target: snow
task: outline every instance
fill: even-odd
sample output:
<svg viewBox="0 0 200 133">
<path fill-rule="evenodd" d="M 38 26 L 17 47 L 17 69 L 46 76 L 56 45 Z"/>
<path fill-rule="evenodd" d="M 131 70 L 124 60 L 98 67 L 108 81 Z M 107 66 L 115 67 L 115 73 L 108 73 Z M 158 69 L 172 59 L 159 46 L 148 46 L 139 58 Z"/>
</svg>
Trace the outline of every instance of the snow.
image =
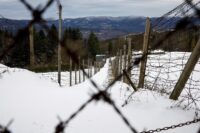
<svg viewBox="0 0 200 133">
<path fill-rule="evenodd" d="M 5 125 L 7 124 L 9 120 L 14 119 L 13 123 L 9 128 L 14 133 L 53 133 L 56 125 L 59 123 L 58 116 L 63 120 L 65 120 L 85 102 L 97 91 L 90 83 L 89 79 L 82 83 L 71 87 L 65 86 L 60 87 L 58 84 L 43 76 L 27 70 L 15 68 L 9 68 L 3 65 L 0 65 L 0 124 Z M 192 109 L 188 110 L 184 110 L 178 107 L 171 107 L 175 102 L 168 99 L 167 95 L 162 95 L 156 92 L 143 89 L 133 94 L 128 101 L 129 104 L 122 106 L 132 92 L 131 88 L 127 85 L 121 82 L 116 82 L 116 84 L 109 89 L 109 91 L 117 106 L 128 119 L 136 130 L 140 131 L 158 128 L 192 120 L 193 120 L 195 110 Z M 131 133 L 131 132 L 111 106 L 103 101 L 93 101 L 76 117 L 66 126 L 65 132 L 72 133 L 123 133 Z M 98 85 L 100 89 L 105 89 L 109 82 L 108 72 L 109 68 L 109 62 L 107 61 L 103 68 L 95 75 L 92 78 Z M 196 133 L 199 128 L 199 123 L 163 132 L 164 133 Z"/>
<path fill-rule="evenodd" d="M 166 52 L 163 54 L 153 55 L 149 55 L 148 57 L 146 73 L 145 82 L 145 88 L 150 88 L 153 90 L 163 92 L 170 94 L 174 88 L 179 78 L 181 73 L 183 70 L 186 63 L 189 58 L 191 53 L 187 52 Z M 200 86 L 200 60 L 196 65 L 183 91 L 179 101 L 183 101 L 181 100 L 185 98 L 191 93 L 195 99 L 200 100 L 199 90 Z M 132 79 L 136 85 L 138 83 L 139 75 L 139 69 L 140 68 L 136 67 L 132 70 L 133 77 L 132 75 Z M 185 100 L 182 102 L 182 106 L 184 106 L 193 101 L 190 98 L 186 103 Z M 194 105 L 200 108 L 200 102 L 199 102 Z M 186 108 L 188 108 L 193 107 L 191 108 L 195 108 L 193 103 L 191 105 Z M 156 51 L 152 53 L 154 53 L 162 53 L 162 51 Z M 137 52 L 134 53 L 137 55 Z"/>
</svg>

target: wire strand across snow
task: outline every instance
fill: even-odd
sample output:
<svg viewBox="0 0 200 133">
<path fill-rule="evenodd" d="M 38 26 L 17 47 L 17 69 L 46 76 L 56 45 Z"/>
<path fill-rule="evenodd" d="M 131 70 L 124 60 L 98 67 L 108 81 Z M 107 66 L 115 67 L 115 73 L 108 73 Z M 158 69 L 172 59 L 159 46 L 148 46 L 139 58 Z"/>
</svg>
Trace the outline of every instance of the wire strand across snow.
<svg viewBox="0 0 200 133">
<path fill-rule="evenodd" d="M 90 98 L 90 94 L 95 92 L 95 89 L 91 86 L 89 80 L 83 83 L 72 87 L 59 87 L 59 85 L 43 78 L 37 74 L 26 70 L 3 67 L 10 72 L 1 73 L 0 84 L 0 123 L 4 125 L 12 118 L 16 121 L 9 128 L 15 133 L 42 133 L 53 132 L 56 125 L 58 124 L 57 115 L 63 120 L 69 117 L 73 112 L 79 108 L 81 104 Z M 173 102 L 166 97 L 154 92 L 145 90 L 141 90 L 135 93 L 131 98 L 131 103 L 124 107 L 121 106 L 126 98 L 133 92 L 126 88 L 130 87 L 120 82 L 117 82 L 110 90 L 111 96 L 114 100 L 122 113 L 126 116 L 134 127 L 139 131 L 157 128 L 179 123 L 193 119 L 194 110 L 183 110 L 180 108 L 170 108 Z M 86 132 L 91 133 L 113 132 L 118 133 L 124 132 L 128 133 L 131 132 L 123 123 L 120 118 L 115 112 L 111 106 L 103 102 L 97 102 L 99 103 L 92 102 L 85 110 L 67 126 L 66 131 L 76 133 Z M 108 80 L 108 61 L 103 68 L 92 78 L 102 89 L 104 89 Z M 166 133 L 180 133 L 197 132 L 199 125 L 195 124 L 187 127 L 171 130 Z"/>
</svg>

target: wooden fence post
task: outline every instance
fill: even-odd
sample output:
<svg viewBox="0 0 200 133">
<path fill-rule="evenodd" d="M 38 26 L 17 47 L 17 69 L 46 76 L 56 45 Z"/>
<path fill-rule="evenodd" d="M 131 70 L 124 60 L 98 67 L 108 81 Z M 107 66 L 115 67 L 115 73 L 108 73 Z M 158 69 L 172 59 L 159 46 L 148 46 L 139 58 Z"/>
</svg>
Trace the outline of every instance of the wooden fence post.
<svg viewBox="0 0 200 133">
<path fill-rule="evenodd" d="M 122 72 L 122 50 L 120 50 L 119 65 L 119 74 L 123 73 Z"/>
<path fill-rule="evenodd" d="M 81 83 L 81 69 L 80 64 L 81 66 L 81 60 L 79 55 L 79 62 L 78 66 L 79 72 L 79 83 Z"/>
<path fill-rule="evenodd" d="M 100 71 L 100 67 L 101 63 L 99 61 L 98 63 L 98 71 Z"/>
<path fill-rule="evenodd" d="M 59 9 L 59 26 L 58 39 L 59 37 L 58 42 L 59 40 L 58 45 L 58 82 L 61 86 L 61 59 L 62 61 L 61 56 L 61 47 L 62 33 L 62 7 L 60 4 Z"/>
<path fill-rule="evenodd" d="M 200 56 L 200 37 L 194 49 L 193 48 L 193 52 L 192 52 L 188 61 L 186 64 L 186 65 L 176 85 L 175 86 L 175 87 L 170 96 L 170 99 L 177 100 L 185 86 L 185 85 L 187 82 L 198 61 Z"/>
<path fill-rule="evenodd" d="M 145 73 L 146 69 L 147 57 L 148 51 L 149 41 L 151 26 L 150 22 L 150 18 L 147 18 L 146 21 L 146 26 L 144 35 L 143 50 L 143 57 L 141 61 L 140 72 L 139 81 L 138 88 L 143 88 L 144 86 Z"/>
<path fill-rule="evenodd" d="M 94 65 L 94 76 L 97 72 L 97 62 L 95 60 Z"/>
<path fill-rule="evenodd" d="M 116 78 L 119 74 L 119 52 L 117 52 L 117 54 L 115 63 L 116 67 L 115 65 L 116 69 L 115 72 L 116 70 L 115 75 Z"/>
<path fill-rule="evenodd" d="M 96 68 L 96 62 L 94 60 L 94 69 L 93 73 L 95 76 Z"/>
<path fill-rule="evenodd" d="M 131 66 L 132 53 L 131 44 L 131 38 L 128 38 L 128 67 L 126 68 L 130 68 Z M 131 80 L 131 71 L 132 70 L 128 71 L 128 75 Z"/>
<path fill-rule="evenodd" d="M 123 70 L 123 73 L 126 77 L 129 83 L 132 87 L 134 90 L 135 91 L 137 91 L 137 88 L 136 87 L 131 80 L 129 76 L 125 70 Z"/>
<path fill-rule="evenodd" d="M 92 72 L 93 68 L 92 61 L 90 61 L 90 77 L 94 76 L 92 75 L 93 73 Z"/>
<path fill-rule="evenodd" d="M 124 59 L 123 63 L 124 67 L 123 65 L 123 70 L 126 70 L 127 57 L 126 54 L 126 45 L 124 45 Z M 126 78 L 124 74 L 123 77 L 123 82 L 126 82 Z"/>
<path fill-rule="evenodd" d="M 89 76 L 91 79 L 91 63 L 89 59 L 89 68 L 88 66 L 89 72 Z"/>
<path fill-rule="evenodd" d="M 75 64 L 75 86 L 77 83 L 77 64 Z"/>
<path fill-rule="evenodd" d="M 87 66 L 88 70 L 88 76 L 90 79 L 90 61 L 88 57 L 88 68 Z"/>
<path fill-rule="evenodd" d="M 72 86 L 72 60 L 70 56 L 70 86 Z"/>
<path fill-rule="evenodd" d="M 99 70 L 98 69 L 98 62 L 96 62 L 96 74 Z"/>
<path fill-rule="evenodd" d="M 112 71 L 114 79 L 118 76 L 119 68 L 119 60 L 118 55 L 119 55 L 117 51 L 117 56 L 116 54 L 115 58 L 112 63 Z"/>
<path fill-rule="evenodd" d="M 35 60 L 34 51 L 34 27 L 32 24 L 29 29 L 29 37 L 30 45 L 29 43 L 30 47 L 30 67 L 33 68 L 35 64 Z"/>
<path fill-rule="evenodd" d="M 82 63 L 84 71 L 85 69 L 85 62 L 83 58 Z M 83 72 L 83 83 L 85 80 L 85 74 Z"/>
</svg>

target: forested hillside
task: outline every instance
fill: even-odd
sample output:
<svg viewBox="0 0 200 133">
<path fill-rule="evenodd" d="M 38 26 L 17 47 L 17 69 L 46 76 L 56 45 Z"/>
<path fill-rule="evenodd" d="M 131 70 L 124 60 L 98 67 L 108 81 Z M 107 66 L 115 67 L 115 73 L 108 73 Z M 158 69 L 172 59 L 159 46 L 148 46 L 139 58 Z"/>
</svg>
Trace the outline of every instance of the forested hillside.
<svg viewBox="0 0 200 133">
<path fill-rule="evenodd" d="M 55 68 L 56 70 L 57 61 L 58 37 L 58 33 L 57 29 L 55 25 L 52 25 L 49 29 L 48 31 L 34 29 L 34 45 L 35 63 L 36 67 L 44 66 L 47 67 L 51 67 L 51 69 Z M 74 52 L 74 53 L 78 53 L 81 58 L 91 58 L 94 60 L 97 53 L 99 53 L 99 41 L 95 34 L 92 31 L 87 39 L 83 39 L 81 31 L 77 28 L 73 28 L 69 27 L 64 30 L 63 35 L 63 40 L 64 40 L 63 44 L 66 45 L 71 48 Z M 30 63 L 30 54 L 29 37 L 29 33 L 22 35 L 17 41 L 12 51 L 9 52 L 2 62 L 3 63 L 9 66 L 14 67 L 28 67 Z M 12 42 L 14 38 L 13 34 L 9 32 L 4 30 L 0 30 L 0 52 L 1 52 Z M 69 57 L 63 49 L 62 54 L 62 60 L 63 58 L 62 64 L 66 66 L 62 68 L 67 70 L 67 66 L 69 63 Z"/>
</svg>

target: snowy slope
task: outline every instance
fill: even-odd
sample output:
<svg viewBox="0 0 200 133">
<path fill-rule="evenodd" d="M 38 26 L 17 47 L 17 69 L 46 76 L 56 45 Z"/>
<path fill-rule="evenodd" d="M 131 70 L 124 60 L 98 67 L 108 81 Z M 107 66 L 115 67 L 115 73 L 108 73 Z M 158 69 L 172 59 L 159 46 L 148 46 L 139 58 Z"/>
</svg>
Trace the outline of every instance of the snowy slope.
<svg viewBox="0 0 200 133">
<path fill-rule="evenodd" d="M 85 102 L 90 98 L 90 95 L 97 91 L 88 81 L 72 87 L 60 87 L 55 83 L 48 80 L 35 73 L 25 70 L 7 68 L 1 64 L 0 69 L 0 124 L 6 125 L 10 119 L 14 118 L 14 122 L 10 128 L 14 133 L 53 133 L 55 127 L 59 122 L 57 118 L 58 114 L 62 120 L 65 120 Z M 130 121 L 133 126 L 139 131 L 146 129 L 152 129 L 191 120 L 194 118 L 194 110 L 183 110 L 180 108 L 170 108 L 173 103 L 167 97 L 159 95 L 155 92 L 146 91 L 142 90 L 134 94 L 132 98 L 132 102 L 126 106 L 122 107 L 124 100 L 132 93 L 130 90 L 126 91 L 128 86 L 118 81 L 110 90 L 112 97 L 120 109 Z M 89 106 L 74 119 L 66 128 L 66 133 L 132 133 L 126 126 L 111 106 L 104 102 L 92 102 Z M 100 72 L 93 76 L 93 81 L 94 79 L 103 90 L 108 83 L 108 61 Z M 169 131 L 165 133 L 196 133 L 199 127 L 199 124 L 195 124 Z"/>
<path fill-rule="evenodd" d="M 151 89 L 152 90 L 161 92 L 170 95 L 176 84 L 191 54 L 190 52 L 164 52 L 164 54 L 150 55 L 148 57 L 145 78 L 145 88 Z M 179 100 L 181 104 L 181 106 L 185 106 L 187 108 L 200 108 L 200 101 L 199 103 L 200 97 L 200 89 L 199 91 L 200 85 L 200 60 L 199 60 L 196 65 L 193 72 L 192 73 L 184 88 L 184 89 L 179 98 Z M 139 67 L 135 67 L 132 71 L 132 81 L 136 84 L 138 84 L 139 78 Z M 162 51 L 157 51 L 157 53 L 162 53 Z M 134 52 L 134 54 L 138 54 L 138 52 Z M 194 101 L 198 101 L 195 104 Z"/>
</svg>

